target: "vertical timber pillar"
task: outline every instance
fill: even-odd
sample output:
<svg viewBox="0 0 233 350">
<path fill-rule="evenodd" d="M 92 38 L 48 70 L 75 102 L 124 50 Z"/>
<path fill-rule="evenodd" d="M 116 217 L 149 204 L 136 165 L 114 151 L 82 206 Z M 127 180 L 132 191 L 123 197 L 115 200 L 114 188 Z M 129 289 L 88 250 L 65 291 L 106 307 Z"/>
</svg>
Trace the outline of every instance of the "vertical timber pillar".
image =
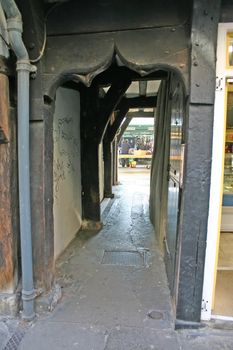
<svg viewBox="0 0 233 350">
<path fill-rule="evenodd" d="M 113 198 L 112 190 L 113 180 L 114 166 L 116 162 L 116 143 L 115 138 L 118 130 L 129 109 L 128 104 L 123 102 L 119 107 L 118 111 L 114 113 L 114 121 L 110 122 L 105 133 L 104 140 L 104 162 L 105 166 L 104 170 L 105 188 L 105 198 Z"/>
<path fill-rule="evenodd" d="M 117 185 L 118 183 L 118 150 L 117 137 L 115 137 L 114 141 L 113 139 L 112 150 L 113 154 L 112 171 L 112 181 L 113 185 Z"/>
<path fill-rule="evenodd" d="M 110 140 L 106 137 L 103 141 L 104 165 L 104 197 L 107 198 L 113 198 L 114 196 L 114 194 L 112 192 L 112 164 L 113 160 L 112 153 L 112 144 Z"/>
<path fill-rule="evenodd" d="M 181 242 L 180 253 L 180 266 L 178 288 L 177 313 L 177 319 L 187 322 L 200 322 L 204 266 L 205 260 L 206 241 L 209 199 L 212 146 L 213 122 L 215 87 L 215 73 L 216 51 L 217 31 L 220 9 L 220 0 L 194 0 L 193 5 L 193 13 L 191 37 L 192 48 L 191 53 L 190 82 L 190 97 L 188 109 L 189 116 L 188 120 L 186 150 L 186 156 L 183 191 L 181 206 L 180 227 Z"/>
<path fill-rule="evenodd" d="M 0 235 L 0 314 L 15 314 L 17 311 L 17 301 L 14 295 L 18 277 L 17 273 L 18 267 L 18 258 L 17 254 L 18 242 L 18 233 L 17 229 L 18 225 L 17 175 L 16 152 L 16 140 L 15 117 L 14 110 L 10 111 L 9 92 L 9 83 L 7 75 L 0 73 L 0 89 L 1 93 L 0 102 L 0 126 L 1 130 L 0 151 Z"/>
<path fill-rule="evenodd" d="M 81 102 L 81 153 L 82 195 L 83 225 L 83 229 L 97 229 L 101 228 L 100 217 L 100 202 L 99 179 L 99 164 L 98 160 L 99 136 L 97 128 L 98 122 L 98 87 L 92 86 L 89 88 L 82 88 L 80 92 Z"/>
</svg>

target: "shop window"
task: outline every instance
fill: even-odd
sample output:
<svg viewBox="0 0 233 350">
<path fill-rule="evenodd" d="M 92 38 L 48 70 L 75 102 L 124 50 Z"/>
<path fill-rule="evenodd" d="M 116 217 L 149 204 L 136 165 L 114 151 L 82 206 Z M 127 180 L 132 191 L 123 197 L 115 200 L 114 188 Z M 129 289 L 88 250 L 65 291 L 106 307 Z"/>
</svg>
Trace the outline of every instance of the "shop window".
<svg viewBox="0 0 233 350">
<path fill-rule="evenodd" d="M 233 205 L 233 83 L 228 83 L 227 86 L 227 102 L 226 119 L 227 117 L 226 124 L 226 133 L 225 152 L 225 156 L 224 179 L 224 205 Z"/>
<path fill-rule="evenodd" d="M 227 38 L 227 65 L 228 67 L 232 67 L 233 69 L 233 33 L 228 33 Z"/>
</svg>

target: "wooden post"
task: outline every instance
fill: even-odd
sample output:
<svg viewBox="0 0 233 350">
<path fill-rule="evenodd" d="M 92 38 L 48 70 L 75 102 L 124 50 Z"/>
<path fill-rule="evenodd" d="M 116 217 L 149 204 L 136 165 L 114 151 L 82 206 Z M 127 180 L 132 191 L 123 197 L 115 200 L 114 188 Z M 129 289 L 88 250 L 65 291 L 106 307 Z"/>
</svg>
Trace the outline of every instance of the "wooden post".
<svg viewBox="0 0 233 350">
<path fill-rule="evenodd" d="M 113 166 L 112 175 L 112 183 L 113 185 L 117 185 L 118 183 L 118 147 L 117 138 L 116 136 L 112 143 L 113 153 L 113 161 L 112 168 Z"/>
<path fill-rule="evenodd" d="M 190 321 L 199 322 L 201 311 L 204 267 L 205 260 L 207 225 L 209 201 L 210 178 L 212 154 L 212 140 L 216 75 L 215 70 L 217 33 L 221 4 L 220 0 L 194 0 L 193 5 L 193 12 L 191 34 L 190 86 L 190 94 L 188 110 L 187 137 L 184 173 L 184 181 L 181 205 L 181 212 L 179 226 L 181 241 L 179 264 L 180 262 L 179 271 L 177 310 L 177 319 L 185 321 Z"/>
<path fill-rule="evenodd" d="M 130 123 L 132 119 L 133 118 L 128 117 L 130 118 L 126 118 L 122 124 L 120 130 L 120 132 L 117 137 L 117 142 L 119 143 L 125 131 Z"/>
<path fill-rule="evenodd" d="M 112 143 L 119 128 L 129 109 L 127 101 L 126 103 L 120 104 L 120 109 L 116 112 L 114 114 L 115 117 L 112 123 L 110 122 L 107 128 L 104 138 L 104 143 L 103 141 L 104 147 L 104 194 L 105 198 L 113 198 L 114 196 L 112 192 L 113 178 L 113 162 L 114 160 Z"/>
<path fill-rule="evenodd" d="M 114 194 L 112 192 L 112 164 L 113 160 L 112 153 L 112 144 L 109 140 L 105 140 L 105 138 L 103 143 L 104 157 L 104 197 L 107 198 L 113 198 L 114 196 Z"/>
<path fill-rule="evenodd" d="M 83 227 L 87 229 L 92 228 L 90 229 L 100 228 L 100 204 L 99 181 L 99 174 L 98 153 L 99 141 L 97 129 L 98 117 L 98 87 L 94 86 L 88 88 L 83 87 L 80 92 L 81 112 L 81 162 L 82 184 L 82 198 L 83 220 Z"/>
<path fill-rule="evenodd" d="M 129 86 L 131 82 L 130 76 L 126 76 L 121 79 L 114 82 L 101 102 L 99 96 L 99 89 L 97 85 L 93 85 L 89 88 L 83 87 L 80 92 L 81 102 L 81 157 L 82 179 L 82 201 L 84 228 L 90 228 L 100 227 L 100 203 L 99 180 L 99 173 L 98 150 L 99 145 L 105 134 L 111 115 Z M 111 141 L 108 137 L 104 142 L 105 156 L 105 181 L 108 182 L 108 188 L 106 185 L 105 196 L 112 197 L 111 190 L 112 177 L 111 172 Z"/>
<path fill-rule="evenodd" d="M 0 126 L 5 138 L 5 143 L 0 143 L 0 224 L 0 292 L 5 293 L 14 293 L 15 287 L 17 280 L 17 225 L 17 192 L 16 155 L 16 147 L 15 126 L 11 119 L 11 115 L 9 105 L 9 84 L 8 77 L 4 74 L 0 73 L 0 89 L 1 93 L 0 100 Z"/>
<path fill-rule="evenodd" d="M 1 136 L 0 143 L 7 143 L 9 140 L 10 127 L 9 124 L 9 86 L 8 77 L 4 74 L 0 73 L 0 89 L 1 93 L 0 104 L 0 127 L 2 138 Z"/>
</svg>

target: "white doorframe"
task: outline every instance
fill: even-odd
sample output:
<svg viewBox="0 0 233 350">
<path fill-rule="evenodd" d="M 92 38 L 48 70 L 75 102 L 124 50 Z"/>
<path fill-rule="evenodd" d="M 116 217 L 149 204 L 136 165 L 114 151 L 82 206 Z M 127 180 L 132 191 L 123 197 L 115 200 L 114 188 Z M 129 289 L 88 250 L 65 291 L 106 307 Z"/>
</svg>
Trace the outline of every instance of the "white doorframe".
<svg viewBox="0 0 233 350">
<path fill-rule="evenodd" d="M 220 226 L 221 222 L 222 199 L 224 167 L 225 147 L 225 104 L 226 82 L 226 77 L 233 77 L 233 69 L 226 69 L 227 32 L 233 32 L 233 23 L 220 23 L 218 28 L 217 51 L 216 80 L 216 87 L 214 113 L 213 138 L 211 177 L 210 193 L 209 202 L 209 212 L 207 232 L 207 240 L 204 276 L 201 318 L 203 320 L 211 320 L 212 306 L 214 294 L 214 288 L 218 255 L 218 250 Z"/>
</svg>

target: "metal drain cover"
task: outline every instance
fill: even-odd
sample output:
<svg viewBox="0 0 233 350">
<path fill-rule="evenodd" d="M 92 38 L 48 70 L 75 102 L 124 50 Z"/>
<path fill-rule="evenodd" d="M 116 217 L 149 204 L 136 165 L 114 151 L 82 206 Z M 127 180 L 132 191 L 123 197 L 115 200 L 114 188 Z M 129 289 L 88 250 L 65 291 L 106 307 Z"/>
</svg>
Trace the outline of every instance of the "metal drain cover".
<svg viewBox="0 0 233 350">
<path fill-rule="evenodd" d="M 164 315 L 163 312 L 155 310 L 153 310 L 148 313 L 148 317 L 155 320 L 159 320 L 164 319 Z"/>
<path fill-rule="evenodd" d="M 146 251 L 140 250 L 142 251 L 105 251 L 103 257 L 101 264 L 111 265 L 132 266 L 138 267 L 142 267 L 146 265 Z"/>
<path fill-rule="evenodd" d="M 25 330 L 17 330 L 8 341 L 3 350 L 17 350 L 25 334 Z"/>
</svg>

